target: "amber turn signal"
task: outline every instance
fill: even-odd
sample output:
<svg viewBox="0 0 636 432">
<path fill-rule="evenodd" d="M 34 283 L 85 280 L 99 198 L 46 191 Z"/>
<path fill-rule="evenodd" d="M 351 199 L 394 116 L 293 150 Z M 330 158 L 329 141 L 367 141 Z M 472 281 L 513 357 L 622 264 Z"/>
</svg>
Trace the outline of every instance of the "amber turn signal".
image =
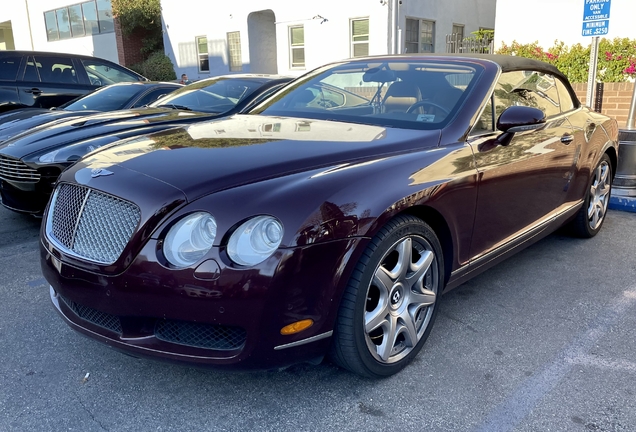
<svg viewBox="0 0 636 432">
<path fill-rule="evenodd" d="M 308 328 L 313 325 L 313 320 L 309 319 L 305 319 L 288 325 L 282 328 L 280 332 L 283 335 L 290 335 L 295 334 Z"/>
</svg>

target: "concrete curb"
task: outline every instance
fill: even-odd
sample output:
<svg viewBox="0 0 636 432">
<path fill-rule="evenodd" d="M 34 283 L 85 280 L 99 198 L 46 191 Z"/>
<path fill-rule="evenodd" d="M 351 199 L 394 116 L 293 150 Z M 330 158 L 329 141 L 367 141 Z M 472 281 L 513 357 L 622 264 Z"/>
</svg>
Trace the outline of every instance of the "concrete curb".
<svg viewBox="0 0 636 432">
<path fill-rule="evenodd" d="M 636 197 L 632 197 L 616 196 L 612 195 L 609 202 L 608 207 L 611 209 L 626 211 L 631 212 L 636 212 Z"/>
</svg>

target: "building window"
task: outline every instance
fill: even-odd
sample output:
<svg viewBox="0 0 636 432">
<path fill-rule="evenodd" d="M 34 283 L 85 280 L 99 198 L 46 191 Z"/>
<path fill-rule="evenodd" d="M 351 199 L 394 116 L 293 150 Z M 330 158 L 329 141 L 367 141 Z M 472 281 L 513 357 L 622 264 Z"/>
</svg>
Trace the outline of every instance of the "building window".
<svg viewBox="0 0 636 432">
<path fill-rule="evenodd" d="M 464 25 L 458 24 L 453 24 L 452 30 L 452 34 L 456 35 L 456 40 L 461 42 L 464 38 Z"/>
<path fill-rule="evenodd" d="M 44 13 L 47 36 L 47 41 L 55 41 L 59 40 L 59 32 L 56 19 L 55 11 L 50 11 Z"/>
<path fill-rule="evenodd" d="M 71 26 L 71 30 L 74 37 L 78 37 L 85 36 L 85 31 L 81 5 L 77 4 L 78 5 L 68 6 L 69 15 Z"/>
<path fill-rule="evenodd" d="M 430 53 L 434 52 L 434 45 L 435 23 L 434 21 L 406 18 L 405 50 L 406 53 L 426 52 Z"/>
<path fill-rule="evenodd" d="M 209 72 L 209 59 L 208 44 L 207 37 L 204 36 L 200 37 L 196 37 L 196 41 L 198 60 L 198 68 L 199 72 Z"/>
<path fill-rule="evenodd" d="M 242 71 L 242 58 L 241 49 L 240 32 L 236 31 L 236 32 L 227 32 L 227 38 L 229 54 L 229 71 L 234 72 Z"/>
<path fill-rule="evenodd" d="M 369 55 L 369 18 L 357 19 L 351 20 L 351 57 L 363 57 Z"/>
<path fill-rule="evenodd" d="M 110 32 L 114 31 L 114 24 L 113 20 L 111 4 L 111 0 L 96 0 L 98 17 L 99 25 L 99 29 L 100 33 Z"/>
<path fill-rule="evenodd" d="M 93 0 L 53 10 L 44 12 L 45 23 L 48 41 L 55 41 L 114 31 L 114 24 L 112 15 L 111 0 Z"/>
<path fill-rule="evenodd" d="M 85 31 L 86 35 L 91 35 L 99 33 L 99 23 L 98 23 L 96 6 L 95 2 L 86 2 L 81 5 L 82 9 Z"/>
<path fill-rule="evenodd" d="M 289 28 L 290 52 L 291 64 L 291 68 L 305 68 L 305 56 L 304 33 L 304 26 L 293 26 Z"/>
</svg>

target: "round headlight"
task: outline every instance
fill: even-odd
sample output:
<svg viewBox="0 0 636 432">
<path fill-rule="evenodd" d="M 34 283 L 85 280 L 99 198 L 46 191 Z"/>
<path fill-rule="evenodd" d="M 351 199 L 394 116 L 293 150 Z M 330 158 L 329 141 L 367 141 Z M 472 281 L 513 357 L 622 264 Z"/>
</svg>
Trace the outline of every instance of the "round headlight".
<svg viewBox="0 0 636 432">
<path fill-rule="evenodd" d="M 257 216 L 240 225 L 236 231 L 230 237 L 227 248 L 228 257 L 238 264 L 248 266 L 259 264 L 273 254 L 279 246 L 283 237 L 283 227 L 280 221 L 272 216 Z"/>
<path fill-rule="evenodd" d="M 189 215 L 183 218 L 170 229 L 165 239 L 163 247 L 163 252 L 166 259 L 174 266 L 180 268 L 187 267 L 199 261 L 212 247 L 216 236 L 217 226 L 215 219 L 209 213 L 203 212 L 198 212 Z"/>
</svg>

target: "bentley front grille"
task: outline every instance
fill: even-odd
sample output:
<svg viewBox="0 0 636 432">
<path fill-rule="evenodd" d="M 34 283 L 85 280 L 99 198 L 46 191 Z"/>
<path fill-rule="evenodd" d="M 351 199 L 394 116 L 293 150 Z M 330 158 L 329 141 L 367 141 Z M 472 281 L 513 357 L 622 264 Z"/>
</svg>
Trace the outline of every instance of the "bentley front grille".
<svg viewBox="0 0 636 432">
<path fill-rule="evenodd" d="M 227 326 L 168 320 L 159 320 L 155 326 L 155 335 L 158 339 L 176 344 L 208 349 L 221 350 L 232 350 L 240 348 L 244 345 L 247 336 L 246 332 L 243 328 Z"/>
<path fill-rule="evenodd" d="M 52 199 L 46 223 L 46 230 L 48 238 L 66 253 L 91 261 L 102 264 L 112 264 L 117 260 L 140 222 L 140 210 L 135 204 L 105 193 L 79 185 L 71 184 L 61 184 L 56 190 Z"/>
<path fill-rule="evenodd" d="M 0 155 L 0 178 L 8 181 L 12 181 L 30 183 L 37 183 L 41 177 L 37 170 L 30 167 L 20 160 L 11 158 L 5 155 Z"/>
</svg>

